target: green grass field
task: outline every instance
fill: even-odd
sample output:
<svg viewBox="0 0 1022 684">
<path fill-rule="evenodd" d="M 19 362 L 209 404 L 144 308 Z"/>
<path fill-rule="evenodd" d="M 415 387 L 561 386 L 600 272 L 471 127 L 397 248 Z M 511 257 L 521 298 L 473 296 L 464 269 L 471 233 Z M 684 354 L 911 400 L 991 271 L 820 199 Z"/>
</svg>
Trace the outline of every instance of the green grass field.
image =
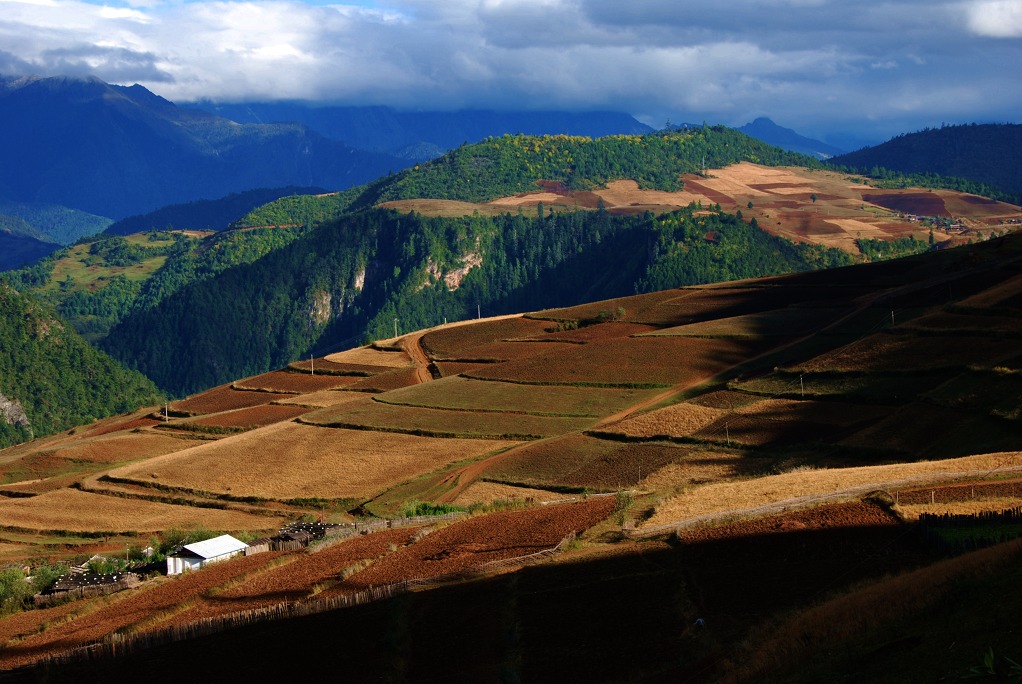
<svg viewBox="0 0 1022 684">
<path fill-rule="evenodd" d="M 591 425 L 594 419 L 553 417 L 504 413 L 443 410 L 438 409 L 390 405 L 374 401 L 365 404 L 332 407 L 312 412 L 300 418 L 299 422 L 320 426 L 405 433 L 439 437 L 455 437 L 509 439 L 525 439 L 545 437 L 583 429 Z"/>
<path fill-rule="evenodd" d="M 392 391 L 377 397 L 377 401 L 389 404 L 445 409 L 508 412 L 545 416 L 578 417 L 600 417 L 612 414 L 652 395 L 650 390 L 607 388 L 582 388 L 566 386 L 543 386 L 476 380 L 457 376 Z"/>
</svg>

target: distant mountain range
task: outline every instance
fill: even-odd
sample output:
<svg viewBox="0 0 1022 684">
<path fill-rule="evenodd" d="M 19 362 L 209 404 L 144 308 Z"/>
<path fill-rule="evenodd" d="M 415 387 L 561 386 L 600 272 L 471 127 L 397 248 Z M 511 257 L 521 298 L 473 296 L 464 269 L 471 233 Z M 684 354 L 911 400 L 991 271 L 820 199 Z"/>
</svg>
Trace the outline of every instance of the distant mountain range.
<svg viewBox="0 0 1022 684">
<path fill-rule="evenodd" d="M 167 206 L 150 213 L 128 217 L 109 226 L 104 233 L 114 235 L 124 235 L 166 228 L 224 230 L 233 222 L 256 208 L 290 195 L 324 194 L 327 190 L 322 188 L 289 186 L 284 188 L 266 189 L 256 189 L 232 194 L 216 200 L 201 200 Z"/>
<path fill-rule="evenodd" d="M 401 111 L 384 106 L 362 107 L 320 106 L 289 102 L 217 104 L 202 102 L 193 106 L 241 123 L 262 124 L 277 122 L 298 122 L 329 138 L 341 141 L 356 148 L 394 155 L 415 162 L 431 159 L 463 144 L 477 142 L 487 137 L 519 133 L 530 135 L 559 134 L 599 137 L 615 134 L 645 134 L 655 129 L 622 112 L 496 111 L 470 110 L 447 112 Z"/>
<path fill-rule="evenodd" d="M 823 160 L 842 154 L 843 150 L 823 142 L 806 137 L 790 129 L 778 125 L 768 118 L 760 117 L 752 122 L 738 128 L 738 130 L 754 138 L 789 151 L 797 152 Z"/>
<path fill-rule="evenodd" d="M 116 219 L 146 212 L 171 204 L 218 197 L 258 187 L 313 186 L 341 189 L 371 180 L 406 165 L 404 161 L 386 155 L 360 151 L 320 135 L 299 124 L 239 124 L 205 112 L 177 106 L 138 85 L 127 87 L 113 86 L 93 78 L 1 78 L 0 83 L 0 146 L 9 162 L 0 167 L 0 200 L 57 204 Z"/>
</svg>

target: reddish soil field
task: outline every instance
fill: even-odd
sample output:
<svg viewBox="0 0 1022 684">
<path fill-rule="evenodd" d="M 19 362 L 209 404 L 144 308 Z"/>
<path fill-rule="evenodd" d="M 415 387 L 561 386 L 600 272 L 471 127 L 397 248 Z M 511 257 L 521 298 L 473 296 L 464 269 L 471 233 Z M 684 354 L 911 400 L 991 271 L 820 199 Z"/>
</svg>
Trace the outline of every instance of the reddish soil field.
<svg viewBox="0 0 1022 684">
<path fill-rule="evenodd" d="M 535 507 L 520 511 L 501 512 L 475 517 L 454 523 L 430 534 L 418 542 L 385 557 L 323 595 L 339 594 L 394 583 L 406 579 L 426 578 L 465 571 L 489 562 L 519 557 L 552 548 L 571 532 L 580 533 L 607 517 L 615 505 L 614 497 L 603 497 L 578 503 Z"/>
<path fill-rule="evenodd" d="M 300 406 L 263 405 L 204 417 L 186 422 L 186 424 L 220 427 L 240 427 L 247 428 L 258 427 L 282 421 L 289 420 L 309 412 L 311 409 Z"/>
<path fill-rule="evenodd" d="M 168 624 L 180 625 L 206 618 L 301 600 L 309 596 L 316 585 L 340 581 L 339 573 L 363 560 L 374 560 L 389 553 L 392 546 L 400 547 L 409 543 L 419 528 L 401 528 L 355 537 L 315 553 L 297 553 L 282 565 L 257 573 L 250 579 L 210 597 L 206 596 L 193 608 L 175 616 Z"/>
<path fill-rule="evenodd" d="M 677 534 L 681 541 L 688 544 L 761 535 L 780 534 L 784 532 L 833 528 L 896 526 L 900 524 L 896 516 L 873 504 L 858 502 L 827 505 L 781 515 L 705 528 L 682 530 Z"/>
<path fill-rule="evenodd" d="M 287 393 L 307 393 L 340 387 L 352 384 L 357 379 L 350 377 L 331 375 L 314 375 L 305 373 L 284 371 L 278 370 L 235 382 L 233 386 L 239 389 L 269 391 Z"/>
<path fill-rule="evenodd" d="M 348 386 L 348 390 L 361 391 L 383 392 L 413 385 L 419 383 L 418 368 L 412 367 L 410 368 L 390 369 L 386 372 L 367 378 L 363 378 Z"/>
<path fill-rule="evenodd" d="M 494 365 L 464 374 L 469 377 L 546 384 L 580 384 L 666 386 L 696 381 L 764 352 L 776 343 L 762 340 L 706 340 L 698 338 L 669 337 L 665 338 L 640 337 L 593 342 L 537 356 L 527 360 Z"/>
<path fill-rule="evenodd" d="M 713 408 L 732 410 L 764 400 L 765 398 L 757 395 L 743 392 L 728 390 L 719 390 L 700 395 L 688 400 L 688 402 L 702 406 Z"/>
<path fill-rule="evenodd" d="M 142 428 L 151 427 L 160 423 L 162 421 L 146 416 L 138 416 L 128 420 L 104 421 L 98 426 L 85 433 L 84 437 L 94 437 L 103 435 L 118 431 L 129 431 L 138 428 Z"/>
<path fill-rule="evenodd" d="M 926 192 L 910 193 L 892 191 L 892 193 L 879 193 L 863 194 L 863 200 L 899 212 L 924 216 L 949 216 L 943 199 L 939 194 Z"/>
<path fill-rule="evenodd" d="M 555 351 L 563 348 L 565 342 L 551 341 L 498 341 L 466 349 L 462 353 L 445 357 L 452 359 L 461 359 L 467 361 L 485 361 L 489 362 L 527 359 L 549 351 Z"/>
<path fill-rule="evenodd" d="M 719 455 L 691 447 L 646 443 L 622 443 L 577 435 L 558 440 L 545 441 L 517 450 L 485 473 L 485 479 L 539 486 L 587 487 L 603 491 L 631 488 L 668 464 L 682 464 L 689 467 L 693 477 L 705 481 L 717 473 L 722 477 L 742 474 L 759 466 L 755 459 L 724 459 Z"/>
<path fill-rule="evenodd" d="M 486 366 L 487 364 L 476 363 L 456 362 L 439 361 L 434 364 L 439 371 L 442 377 L 448 377 L 475 370 Z"/>
<path fill-rule="evenodd" d="M 235 390 L 228 385 L 211 389 L 187 399 L 171 403 L 170 407 L 171 411 L 186 412 L 193 415 L 213 413 L 268 404 L 278 399 L 291 398 L 292 394 Z"/>
<path fill-rule="evenodd" d="M 421 339 L 422 347 L 430 357 L 451 358 L 477 358 L 476 353 L 468 351 L 473 348 L 509 339 L 526 338 L 545 333 L 553 325 L 548 321 L 540 321 L 524 318 L 517 317 L 466 325 L 453 326 L 425 333 Z"/>
<path fill-rule="evenodd" d="M 608 322 L 575 329 L 538 335 L 531 339 L 542 340 L 581 343 L 626 337 L 637 335 L 658 330 L 656 326 L 624 322 Z"/>
<path fill-rule="evenodd" d="M 196 599 L 204 592 L 256 569 L 280 556 L 280 552 L 271 552 L 232 560 L 212 565 L 198 571 L 167 579 L 157 586 L 141 588 L 116 596 L 111 604 L 71 621 L 54 626 L 37 636 L 30 637 L 17 644 L 6 647 L 0 654 L 0 669 L 19 667 L 39 659 L 49 652 L 74 648 L 94 642 L 115 631 L 146 621 L 156 614 L 177 611 L 186 603 Z"/>
<path fill-rule="evenodd" d="M 1022 479 L 1014 479 L 986 482 L 971 482 L 953 485 L 935 486 L 912 490 L 902 490 L 898 492 L 898 503 L 913 504 L 924 504 L 933 501 L 937 503 L 945 503 L 966 501 L 988 498 L 1015 498 L 1022 494 Z"/>
<path fill-rule="evenodd" d="M 322 373 L 343 376 L 347 375 L 362 376 L 372 375 L 393 370 L 393 366 L 384 366 L 348 363 L 339 363 L 322 359 L 317 359 L 313 362 L 303 360 L 294 362 L 289 366 L 304 372 Z"/>
</svg>

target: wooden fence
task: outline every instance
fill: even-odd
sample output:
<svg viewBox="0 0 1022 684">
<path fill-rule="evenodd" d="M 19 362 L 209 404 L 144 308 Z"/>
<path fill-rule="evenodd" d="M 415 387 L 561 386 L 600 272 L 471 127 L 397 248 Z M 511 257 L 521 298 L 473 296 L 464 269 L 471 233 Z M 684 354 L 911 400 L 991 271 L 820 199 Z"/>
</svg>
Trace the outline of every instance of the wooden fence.
<svg viewBox="0 0 1022 684">
<path fill-rule="evenodd" d="M 134 573 L 124 573 L 123 578 L 115 582 L 77 586 L 70 589 L 43 594 L 36 594 L 33 598 L 33 602 L 36 607 L 45 607 L 57 603 L 85 598 L 107 595 L 138 586 L 141 582 L 140 578 Z"/>
</svg>

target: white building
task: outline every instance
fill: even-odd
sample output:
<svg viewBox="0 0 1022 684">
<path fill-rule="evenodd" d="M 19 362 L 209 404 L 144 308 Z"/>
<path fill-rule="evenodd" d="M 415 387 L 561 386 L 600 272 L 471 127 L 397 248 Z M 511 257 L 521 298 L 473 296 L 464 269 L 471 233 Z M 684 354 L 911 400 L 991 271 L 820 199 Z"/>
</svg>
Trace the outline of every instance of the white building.
<svg viewBox="0 0 1022 684">
<path fill-rule="evenodd" d="M 207 564 L 222 561 L 243 553 L 248 545 L 229 535 L 224 535 L 217 537 L 186 545 L 178 552 L 167 556 L 167 574 L 172 576 L 183 572 L 200 568 Z"/>
</svg>

